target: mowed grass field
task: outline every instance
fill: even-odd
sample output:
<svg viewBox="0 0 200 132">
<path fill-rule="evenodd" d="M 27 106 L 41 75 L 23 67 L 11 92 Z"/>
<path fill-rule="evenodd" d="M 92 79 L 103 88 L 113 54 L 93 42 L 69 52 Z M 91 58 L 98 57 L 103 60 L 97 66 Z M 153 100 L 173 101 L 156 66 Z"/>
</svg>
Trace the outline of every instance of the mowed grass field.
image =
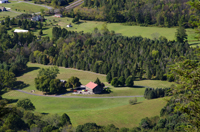
<svg viewBox="0 0 200 132">
<path fill-rule="evenodd" d="M 75 76 L 79 78 L 81 83 L 84 85 L 85 85 L 91 81 L 95 81 L 97 77 L 101 80 L 101 82 L 105 83 L 105 85 L 110 87 L 112 92 L 109 94 L 89 95 L 86 96 L 126 96 L 139 95 L 143 95 L 144 93 L 145 88 L 143 87 L 116 87 L 116 88 L 112 86 L 106 82 L 106 75 L 102 74 L 98 74 L 93 72 L 88 71 L 84 71 L 70 68 L 59 67 L 60 74 L 58 74 L 57 78 L 64 80 L 66 80 L 72 76 Z M 34 80 L 35 77 L 36 79 L 39 70 L 40 68 L 44 68 L 51 67 L 47 65 L 47 66 L 39 64 L 33 63 L 28 63 L 28 69 L 22 76 L 18 77 L 17 78 L 18 81 L 22 81 L 27 84 L 30 85 L 22 90 L 29 92 L 30 92 L 35 89 L 36 91 L 36 94 L 41 94 L 43 93 L 39 91 L 38 92 L 35 87 Z M 134 81 L 134 82 L 135 85 L 146 86 L 155 88 L 160 87 L 158 88 L 163 88 L 170 87 L 173 83 L 165 81 L 155 80 L 142 80 L 140 81 Z M 74 94 L 65 94 L 65 96 L 71 96 Z M 85 96 L 87 95 L 82 95 Z"/>
<path fill-rule="evenodd" d="M 107 23 L 107 26 L 110 31 L 115 31 L 115 33 L 119 33 L 124 36 L 130 36 L 128 37 L 135 36 L 140 36 L 152 39 L 156 37 L 163 36 L 167 38 L 169 40 L 175 40 L 175 33 L 177 30 L 177 28 L 176 27 L 170 28 L 154 27 L 150 27 L 132 26 L 126 26 L 119 23 Z M 63 28 L 67 28 L 66 27 L 70 22 L 72 25 L 74 27 L 68 28 L 67 27 L 68 30 L 79 31 L 77 32 L 84 31 L 84 33 L 88 32 L 92 32 L 96 26 L 100 31 L 102 28 L 102 24 L 105 22 L 94 21 L 90 21 L 80 20 L 80 22 L 81 23 L 77 24 L 72 23 L 72 20 L 73 18 L 64 17 L 60 18 L 56 18 L 52 16 L 46 16 L 45 18 L 47 19 L 47 23 L 53 23 L 53 20 L 57 21 L 53 24 L 55 25 L 57 24 Z M 195 38 L 196 34 L 194 29 L 186 29 L 188 36 L 188 41 L 195 40 Z M 51 37 L 52 37 L 52 28 L 48 28 L 43 31 L 43 33 Z M 48 21 L 50 20 L 51 22 Z"/>
<path fill-rule="evenodd" d="M 21 99 L 28 98 L 32 101 L 36 108 L 35 112 L 45 113 L 52 114 L 57 114 L 62 115 L 60 114 L 66 113 L 68 114 L 71 120 L 74 127 L 78 125 L 83 124 L 89 122 L 94 122 L 100 125 L 104 125 L 113 124 L 120 128 L 122 127 L 126 127 L 130 128 L 133 127 L 138 126 L 142 118 L 155 116 L 159 114 L 160 110 L 166 105 L 166 101 L 163 98 L 151 100 L 145 100 L 145 99 L 141 97 L 137 98 L 138 102 L 137 104 L 133 105 L 129 105 L 128 100 L 132 98 L 92 98 L 88 99 L 84 98 L 61 98 L 49 97 L 45 97 L 30 95 L 16 91 L 11 91 L 5 94 L 4 93 L 3 98 L 16 99 Z"/>
<path fill-rule="evenodd" d="M 46 10 L 47 8 L 40 6 L 32 4 L 21 2 L 12 1 L 11 3 L 5 3 L 0 5 L 3 6 L 7 8 L 11 8 L 12 11 L 14 11 L 24 13 L 35 13 L 40 12 L 40 9 L 42 9 Z M 10 11 L 10 16 L 11 16 L 13 12 L 11 12 Z"/>
<path fill-rule="evenodd" d="M 0 21 L 6 19 L 4 18 L 10 16 L 12 19 L 12 17 L 16 17 L 16 16 L 21 14 L 19 13 L 7 11 L 3 11 L 5 12 L 0 12 Z"/>
</svg>

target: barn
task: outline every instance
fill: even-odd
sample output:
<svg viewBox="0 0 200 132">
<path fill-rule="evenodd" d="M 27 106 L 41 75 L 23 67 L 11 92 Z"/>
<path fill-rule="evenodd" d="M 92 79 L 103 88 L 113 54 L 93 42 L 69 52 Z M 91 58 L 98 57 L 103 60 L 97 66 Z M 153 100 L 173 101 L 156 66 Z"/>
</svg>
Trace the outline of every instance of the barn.
<svg viewBox="0 0 200 132">
<path fill-rule="evenodd" d="M 103 89 L 103 87 L 101 86 L 97 86 L 99 85 L 93 82 L 89 82 L 86 86 L 85 84 L 86 88 L 86 90 L 90 91 L 92 93 L 97 94 L 102 93 Z"/>
</svg>

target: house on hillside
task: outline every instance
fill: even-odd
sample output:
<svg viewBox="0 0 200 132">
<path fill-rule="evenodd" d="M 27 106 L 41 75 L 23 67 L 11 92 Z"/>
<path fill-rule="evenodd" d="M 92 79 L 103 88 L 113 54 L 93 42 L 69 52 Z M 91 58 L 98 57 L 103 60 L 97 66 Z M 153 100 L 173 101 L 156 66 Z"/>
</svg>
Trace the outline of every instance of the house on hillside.
<svg viewBox="0 0 200 132">
<path fill-rule="evenodd" d="M 8 3 L 8 0 L 0 0 L 0 4 L 4 3 Z"/>
<path fill-rule="evenodd" d="M 89 82 L 86 86 L 85 84 L 86 88 L 86 90 L 91 92 L 92 93 L 97 94 L 102 93 L 103 89 L 103 87 L 101 86 L 97 86 L 99 85 L 93 82 Z"/>
<path fill-rule="evenodd" d="M 6 11 L 6 8 L 4 7 L 0 7 L 0 13 L 2 11 Z"/>
<path fill-rule="evenodd" d="M 31 20 L 34 21 L 41 21 L 43 19 L 41 15 L 36 15 L 32 17 Z"/>
<path fill-rule="evenodd" d="M 58 18 L 62 17 L 62 14 L 55 14 L 54 17 L 58 17 Z"/>
</svg>

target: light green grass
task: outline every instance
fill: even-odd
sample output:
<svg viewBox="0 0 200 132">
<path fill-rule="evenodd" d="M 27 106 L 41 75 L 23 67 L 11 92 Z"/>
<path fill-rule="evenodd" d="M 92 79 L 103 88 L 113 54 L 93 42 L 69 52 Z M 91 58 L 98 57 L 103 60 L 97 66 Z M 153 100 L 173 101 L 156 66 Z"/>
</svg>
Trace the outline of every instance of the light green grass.
<svg viewBox="0 0 200 132">
<path fill-rule="evenodd" d="M 158 99 L 150 100 L 144 100 L 144 98 L 137 98 L 138 100 L 138 104 L 134 105 L 129 105 L 128 102 L 130 98 L 116 98 L 114 99 L 110 98 L 96 99 L 74 98 L 63 98 L 45 97 L 30 95 L 16 91 L 11 91 L 3 95 L 3 98 L 15 99 L 19 99 L 28 98 L 32 101 L 36 108 L 35 112 L 57 114 L 61 115 L 63 113 L 67 113 L 69 116 L 72 122 L 73 126 L 75 126 L 89 122 L 94 122 L 100 125 L 114 124 L 118 127 L 131 127 L 138 126 L 139 123 L 142 118 L 155 116 L 160 114 L 158 113 L 161 109 L 166 103 L 162 98 Z"/>
<path fill-rule="evenodd" d="M 3 4 L 1 5 L 4 6 L 7 8 L 11 8 L 11 10 L 16 11 L 17 8 L 17 12 L 22 12 L 27 13 L 40 12 L 40 9 L 42 9 L 46 10 L 47 8 L 35 5 L 22 2 L 18 3 L 19 2 L 11 2 L 13 3 Z M 11 15 L 13 12 L 10 12 Z M 24 11 L 25 9 L 25 12 Z"/>
<path fill-rule="evenodd" d="M 115 33 L 120 33 L 124 36 L 140 36 L 152 39 L 152 38 L 156 36 L 153 34 L 157 34 L 159 36 L 163 36 L 167 38 L 169 40 L 175 40 L 175 33 L 177 30 L 177 28 L 176 27 L 172 28 L 152 27 L 148 27 L 134 26 L 126 26 L 119 23 L 108 23 L 107 26 L 110 31 L 115 31 Z M 76 24 L 72 23 L 72 18 L 65 17 L 61 18 L 56 18 L 52 16 L 47 16 L 49 17 L 44 17 L 53 22 L 53 19 L 56 20 L 56 24 L 60 25 L 62 28 L 66 28 L 66 26 L 70 23 L 71 23 L 73 27 L 71 28 L 67 28 L 68 30 L 79 31 L 77 32 L 84 31 L 85 33 L 88 32 L 92 32 L 96 26 L 100 31 L 104 22 L 94 21 L 90 21 L 80 20 L 80 24 Z M 195 33 L 194 29 L 186 29 L 188 36 L 188 40 L 195 40 L 194 38 L 196 34 Z M 52 29 L 50 28 L 43 33 L 50 35 Z M 48 23 L 50 22 L 48 21 L 47 21 Z"/>
<path fill-rule="evenodd" d="M 79 78 L 81 83 L 84 85 L 85 85 L 91 81 L 95 81 L 97 77 L 104 83 L 105 83 L 105 85 L 110 87 L 112 91 L 113 92 L 109 94 L 91 95 L 87 95 L 88 96 L 128 96 L 139 95 L 143 95 L 144 93 L 145 88 L 139 87 L 140 88 L 128 87 L 116 87 L 116 88 L 112 86 L 106 82 L 106 75 L 102 74 L 98 74 L 93 72 L 87 71 L 78 70 L 70 68 L 59 67 L 60 74 L 58 74 L 57 78 L 64 80 L 66 80 L 72 76 L 75 76 Z M 40 64 L 32 63 L 28 63 L 28 72 L 17 78 L 18 81 L 22 81 L 30 85 L 22 90 L 29 92 L 32 90 L 36 90 L 36 91 L 37 94 L 43 94 L 39 91 L 37 91 L 35 87 L 34 80 L 37 76 L 38 72 L 40 68 L 51 67 L 49 66 L 42 65 Z M 163 88 L 170 87 L 172 83 L 166 81 L 152 80 L 144 80 L 140 81 L 135 81 L 135 85 L 138 85 L 151 87 L 155 88 L 159 87 Z M 74 95 L 72 94 L 65 94 L 69 96 Z M 85 95 L 83 95 L 83 96 L 87 96 Z"/>
<path fill-rule="evenodd" d="M 4 12 L 0 12 L 0 21 L 5 19 L 5 17 L 9 16 L 12 17 L 10 18 L 15 17 L 21 13 L 17 13 L 6 11 L 2 11 Z"/>
</svg>

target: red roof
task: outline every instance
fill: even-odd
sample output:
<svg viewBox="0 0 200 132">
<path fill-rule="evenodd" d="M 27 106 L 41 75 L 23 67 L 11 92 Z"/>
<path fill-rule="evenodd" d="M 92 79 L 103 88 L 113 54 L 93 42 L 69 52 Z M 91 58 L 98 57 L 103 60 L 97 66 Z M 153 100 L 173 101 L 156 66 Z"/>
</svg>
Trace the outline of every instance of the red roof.
<svg viewBox="0 0 200 132">
<path fill-rule="evenodd" d="M 93 82 L 90 82 L 85 86 L 91 89 L 93 89 L 97 86 L 99 86 Z"/>
</svg>

